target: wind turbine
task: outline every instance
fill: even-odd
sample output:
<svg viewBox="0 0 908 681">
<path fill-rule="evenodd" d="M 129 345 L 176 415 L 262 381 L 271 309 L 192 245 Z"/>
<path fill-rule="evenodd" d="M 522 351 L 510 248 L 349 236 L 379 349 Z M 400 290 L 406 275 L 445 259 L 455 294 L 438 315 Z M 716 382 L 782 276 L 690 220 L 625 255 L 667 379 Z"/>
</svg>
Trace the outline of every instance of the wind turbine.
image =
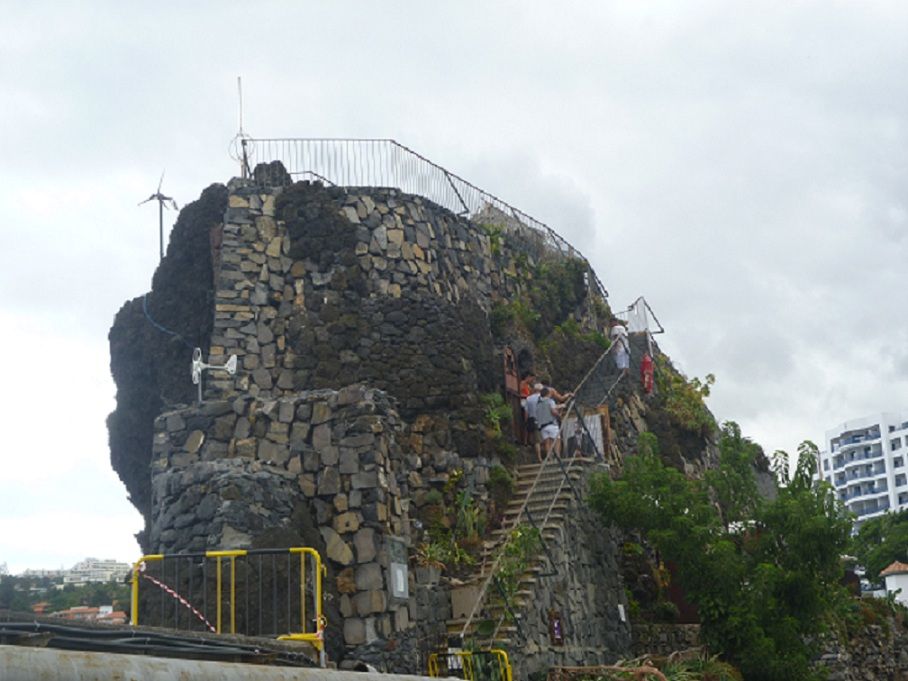
<svg viewBox="0 0 908 681">
<path fill-rule="evenodd" d="M 161 188 L 164 175 L 163 171 L 156 192 L 143 201 L 138 204 L 140 206 L 152 200 L 157 200 L 159 204 L 159 238 L 160 258 L 162 261 L 164 255 L 163 246 L 163 209 L 166 204 L 168 208 L 171 207 L 175 210 L 179 209 L 174 199 L 161 193 Z"/>
</svg>

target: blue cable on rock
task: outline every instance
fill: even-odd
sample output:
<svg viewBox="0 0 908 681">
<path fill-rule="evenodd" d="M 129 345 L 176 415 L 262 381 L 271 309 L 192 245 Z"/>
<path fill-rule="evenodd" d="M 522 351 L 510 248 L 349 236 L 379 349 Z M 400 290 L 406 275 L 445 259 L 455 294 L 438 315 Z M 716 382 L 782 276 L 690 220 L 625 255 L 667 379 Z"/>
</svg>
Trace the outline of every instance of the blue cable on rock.
<svg viewBox="0 0 908 681">
<path fill-rule="evenodd" d="M 158 330 L 173 337 L 178 338 L 188 349 L 193 350 L 194 346 L 192 345 L 180 334 L 170 330 L 160 324 L 153 319 L 147 309 L 147 294 L 142 295 L 143 303 L 143 313 L 150 324 Z"/>
</svg>

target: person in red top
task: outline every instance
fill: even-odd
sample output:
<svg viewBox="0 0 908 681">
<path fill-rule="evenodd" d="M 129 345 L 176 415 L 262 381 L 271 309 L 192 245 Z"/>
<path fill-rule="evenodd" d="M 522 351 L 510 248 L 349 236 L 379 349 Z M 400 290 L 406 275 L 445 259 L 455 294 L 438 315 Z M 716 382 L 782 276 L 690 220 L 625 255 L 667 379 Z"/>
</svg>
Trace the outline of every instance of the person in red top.
<svg viewBox="0 0 908 681">
<path fill-rule="evenodd" d="M 524 400 L 533 392 L 533 386 L 536 382 L 535 374 L 531 373 L 527 373 L 521 381 L 520 383 L 519 390 L 521 399 Z"/>
<path fill-rule="evenodd" d="M 519 386 L 520 402 L 523 413 L 523 429 L 524 437 L 523 444 L 537 446 L 535 430 L 535 420 L 533 414 L 527 406 L 527 398 L 534 393 L 534 386 L 536 382 L 535 374 L 528 372 L 521 381 Z"/>
</svg>

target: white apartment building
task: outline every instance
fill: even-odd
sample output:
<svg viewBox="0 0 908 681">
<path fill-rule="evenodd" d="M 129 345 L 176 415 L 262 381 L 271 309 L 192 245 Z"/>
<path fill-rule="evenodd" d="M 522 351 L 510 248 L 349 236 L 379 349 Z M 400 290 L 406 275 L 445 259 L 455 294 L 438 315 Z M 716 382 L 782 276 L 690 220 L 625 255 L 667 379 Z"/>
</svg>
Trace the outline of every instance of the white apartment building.
<svg viewBox="0 0 908 681">
<path fill-rule="evenodd" d="M 102 582 L 121 581 L 131 570 L 131 566 L 125 563 L 109 559 L 103 560 L 92 558 L 85 558 L 63 574 L 64 584 L 72 584 L 77 585 L 92 582 Z"/>
<path fill-rule="evenodd" d="M 826 449 L 820 453 L 819 474 L 834 487 L 838 496 L 856 517 L 855 529 L 867 520 L 890 511 L 894 512 L 908 508 L 908 412 L 896 413 L 884 413 L 848 421 L 826 432 Z"/>
</svg>

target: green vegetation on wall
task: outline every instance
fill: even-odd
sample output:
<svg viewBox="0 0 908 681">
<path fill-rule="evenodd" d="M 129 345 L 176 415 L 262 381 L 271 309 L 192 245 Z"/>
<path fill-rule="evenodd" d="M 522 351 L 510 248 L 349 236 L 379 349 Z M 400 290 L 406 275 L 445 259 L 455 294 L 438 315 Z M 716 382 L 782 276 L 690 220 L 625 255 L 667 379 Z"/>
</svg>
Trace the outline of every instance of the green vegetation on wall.
<svg viewBox="0 0 908 681">
<path fill-rule="evenodd" d="M 610 343 L 600 329 L 587 327 L 581 320 L 591 316 L 602 326 L 611 318 L 607 303 L 596 296 L 590 297 L 590 291 L 586 282 L 589 266 L 584 260 L 565 257 L 532 264 L 526 260 L 515 266 L 521 294 L 510 301 L 499 301 L 493 305 L 489 316 L 493 337 L 500 342 L 508 342 L 516 338 L 533 341 L 538 352 L 534 353 L 534 369 L 554 385 L 573 387 Z"/>
<path fill-rule="evenodd" d="M 575 323 L 574 314 L 586 301 L 589 292 L 584 278 L 590 266 L 584 261 L 572 258 L 561 258 L 550 262 L 542 262 L 532 266 L 526 263 L 518 268 L 518 275 L 523 293 L 520 297 L 508 302 L 500 302 L 493 306 L 491 317 L 493 334 L 500 338 L 512 324 L 521 327 L 537 342 L 548 338 L 558 326 L 562 326 L 561 331 L 571 335 L 570 323 Z M 600 309 L 604 311 L 603 320 L 608 317 L 607 304 L 597 300 Z"/>
<path fill-rule="evenodd" d="M 715 382 L 714 374 L 707 374 L 702 381 L 698 378 L 687 379 L 671 366 L 667 358 L 661 354 L 656 357 L 656 368 L 655 377 L 657 392 L 668 415 L 673 424 L 692 433 L 706 435 L 716 427 L 715 420 L 705 405 L 704 398 L 709 396 L 711 387 Z"/>
<path fill-rule="evenodd" d="M 520 580 L 529 567 L 531 562 L 537 555 L 542 545 L 541 533 L 537 528 L 526 525 L 519 525 L 511 531 L 501 550 L 502 556 L 494 577 L 496 588 L 492 601 L 504 605 L 512 602 L 519 588 Z"/>
<path fill-rule="evenodd" d="M 484 447 L 488 456 L 498 456 L 503 462 L 510 464 L 515 461 L 517 454 L 517 447 L 512 443 L 511 430 L 511 425 L 513 414 L 511 406 L 507 404 L 499 392 L 480 394 L 480 403 L 483 409 Z"/>
<path fill-rule="evenodd" d="M 471 490 L 464 486 L 463 470 L 458 469 L 451 472 L 443 490 L 433 489 L 426 494 L 419 514 L 427 530 L 426 540 L 416 548 L 415 558 L 418 564 L 433 567 L 445 568 L 453 574 L 463 573 L 475 563 L 481 551 L 483 537 L 487 528 L 487 517 L 485 508 L 475 499 Z"/>
<path fill-rule="evenodd" d="M 504 227 L 500 225 L 487 223 L 482 223 L 478 225 L 482 231 L 489 237 L 490 245 L 490 250 L 492 254 L 497 256 L 501 253 L 502 243 L 502 236 L 504 231 Z"/>
</svg>

